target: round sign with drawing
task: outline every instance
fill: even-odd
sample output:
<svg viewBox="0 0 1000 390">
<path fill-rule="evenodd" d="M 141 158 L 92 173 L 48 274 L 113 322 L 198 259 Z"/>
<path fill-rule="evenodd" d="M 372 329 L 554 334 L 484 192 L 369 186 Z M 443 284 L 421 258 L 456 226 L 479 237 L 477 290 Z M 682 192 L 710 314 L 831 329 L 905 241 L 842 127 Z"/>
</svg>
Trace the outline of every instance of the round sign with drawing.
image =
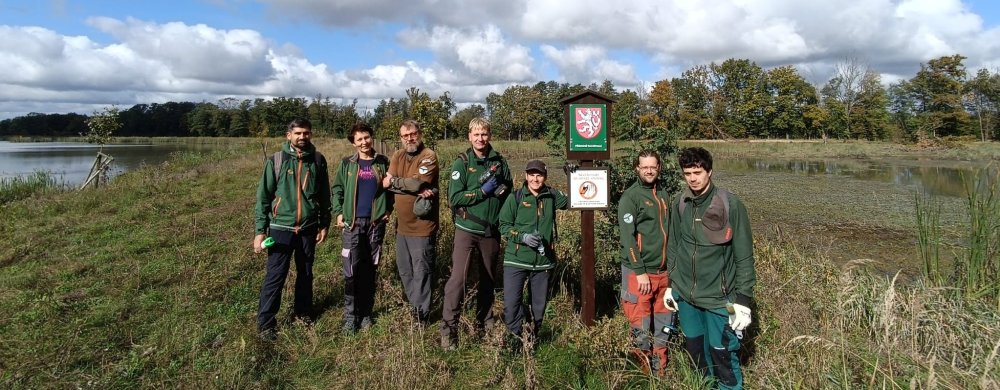
<svg viewBox="0 0 1000 390">
<path fill-rule="evenodd" d="M 570 209 L 607 209 L 609 206 L 609 172 L 607 168 L 581 168 L 569 174 L 569 183 Z"/>
</svg>

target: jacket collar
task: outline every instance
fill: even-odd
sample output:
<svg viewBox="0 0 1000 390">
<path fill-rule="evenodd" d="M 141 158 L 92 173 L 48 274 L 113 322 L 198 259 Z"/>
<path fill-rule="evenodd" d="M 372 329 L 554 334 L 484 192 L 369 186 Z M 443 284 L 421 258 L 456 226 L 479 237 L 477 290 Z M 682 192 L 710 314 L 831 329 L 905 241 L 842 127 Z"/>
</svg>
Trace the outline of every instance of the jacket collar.
<svg viewBox="0 0 1000 390">
<path fill-rule="evenodd" d="M 712 196 L 714 196 L 716 189 L 714 183 L 710 181 L 706 190 L 702 194 L 695 196 L 688 186 L 684 188 L 683 195 L 683 201 L 690 202 L 697 206 L 701 205 L 703 203 L 707 200 L 711 200 Z"/>
<path fill-rule="evenodd" d="M 315 146 L 311 143 L 304 147 L 299 149 L 292 147 L 291 142 L 286 140 L 282 148 L 285 153 L 297 158 L 300 156 L 304 161 L 315 152 Z"/>
</svg>

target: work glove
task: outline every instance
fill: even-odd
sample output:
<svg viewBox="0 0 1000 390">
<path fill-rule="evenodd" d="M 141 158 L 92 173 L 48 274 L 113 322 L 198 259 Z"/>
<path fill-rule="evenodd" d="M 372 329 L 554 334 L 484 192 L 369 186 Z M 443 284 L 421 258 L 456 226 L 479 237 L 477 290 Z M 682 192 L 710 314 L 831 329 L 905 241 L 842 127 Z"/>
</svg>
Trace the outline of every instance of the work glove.
<svg viewBox="0 0 1000 390">
<path fill-rule="evenodd" d="M 499 184 L 496 177 L 494 177 L 489 179 L 489 180 L 482 184 L 481 189 L 484 194 L 488 195 L 492 195 L 495 190 Z"/>
<path fill-rule="evenodd" d="M 728 322 L 730 326 L 734 331 L 741 332 L 748 326 L 751 324 L 751 309 L 742 305 L 733 303 L 731 306 L 733 308 L 729 312 Z"/>
<path fill-rule="evenodd" d="M 665 292 L 663 300 L 663 303 L 665 307 L 675 312 L 679 310 L 677 303 L 672 296 L 672 288 L 668 287 Z"/>
<path fill-rule="evenodd" d="M 572 173 L 574 173 L 579 167 L 578 165 L 570 163 L 567 163 L 563 168 L 563 172 L 568 176 Z"/>
<path fill-rule="evenodd" d="M 525 233 L 521 235 L 521 242 L 528 246 L 533 248 L 537 248 L 541 243 L 541 238 L 539 234 L 533 233 Z"/>
</svg>

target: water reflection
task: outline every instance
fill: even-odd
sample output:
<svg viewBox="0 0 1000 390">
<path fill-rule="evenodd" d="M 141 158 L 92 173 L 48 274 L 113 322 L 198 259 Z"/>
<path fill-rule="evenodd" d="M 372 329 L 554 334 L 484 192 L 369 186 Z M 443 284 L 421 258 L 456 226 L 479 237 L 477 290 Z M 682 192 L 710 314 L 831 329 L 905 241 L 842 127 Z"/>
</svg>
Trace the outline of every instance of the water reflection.
<svg viewBox="0 0 1000 390">
<path fill-rule="evenodd" d="M 54 174 L 56 181 L 75 186 L 83 183 L 93 164 L 100 146 L 81 143 L 53 142 L 23 143 L 0 141 L 0 177 L 10 177 L 30 174 L 37 171 L 46 171 Z M 168 159 L 172 153 L 183 151 L 208 151 L 216 147 L 215 145 L 195 144 L 158 144 L 156 145 L 105 145 L 104 152 L 115 158 L 110 171 L 113 177 L 145 165 L 159 164 Z"/>
<path fill-rule="evenodd" d="M 886 182 L 902 186 L 911 186 L 929 195 L 954 196 L 966 196 L 966 186 L 976 185 L 978 180 L 987 186 L 998 181 L 998 167 L 994 165 L 977 165 L 973 163 L 946 161 L 889 161 L 867 160 L 829 160 L 817 161 L 744 158 L 728 158 L 716 162 L 715 169 L 728 174 L 743 174 L 757 172 L 788 173 L 811 175 L 831 175 L 848 176 L 856 179 Z"/>
</svg>

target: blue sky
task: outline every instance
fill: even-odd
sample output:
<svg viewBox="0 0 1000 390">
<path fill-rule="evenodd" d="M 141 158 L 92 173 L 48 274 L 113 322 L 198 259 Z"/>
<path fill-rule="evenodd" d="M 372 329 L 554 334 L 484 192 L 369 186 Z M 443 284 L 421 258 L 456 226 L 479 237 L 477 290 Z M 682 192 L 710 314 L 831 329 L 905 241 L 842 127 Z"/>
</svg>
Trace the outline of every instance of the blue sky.
<svg viewBox="0 0 1000 390">
<path fill-rule="evenodd" d="M 408 0 L 332 0 L 18 1 L 0 0 L 0 98 L 0 119 L 32 112 L 91 112 L 104 106 L 184 100 L 213 102 L 225 97 L 328 96 L 343 103 L 357 98 L 363 107 L 373 107 L 380 99 L 403 96 L 406 89 L 413 86 L 436 96 L 448 91 L 460 104 L 481 103 L 490 92 L 500 92 L 510 85 L 552 80 L 586 84 L 609 79 L 620 88 L 639 88 L 678 74 L 689 67 L 732 58 L 748 58 L 763 66 L 794 65 L 812 83 L 823 84 L 838 64 L 853 58 L 882 74 L 884 83 L 912 77 L 922 62 L 956 53 L 967 56 L 968 69 L 1000 69 L 1000 7 L 991 0 L 828 0 L 804 2 L 796 0 L 725 0 L 706 2 L 675 0 L 635 0 L 626 8 L 598 0 L 557 1 L 553 0 Z"/>
</svg>

